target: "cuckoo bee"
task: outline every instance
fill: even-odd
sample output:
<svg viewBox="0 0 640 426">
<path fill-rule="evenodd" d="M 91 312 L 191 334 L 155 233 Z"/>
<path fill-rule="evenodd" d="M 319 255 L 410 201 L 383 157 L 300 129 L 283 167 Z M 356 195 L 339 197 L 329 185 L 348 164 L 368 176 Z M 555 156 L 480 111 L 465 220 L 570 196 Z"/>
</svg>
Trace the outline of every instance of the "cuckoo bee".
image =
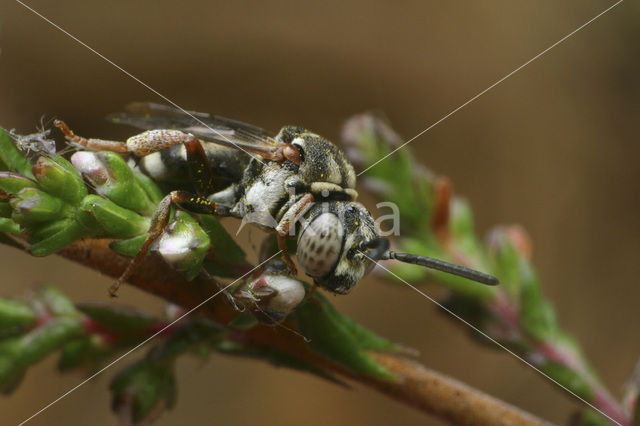
<svg viewBox="0 0 640 426">
<path fill-rule="evenodd" d="M 437 269 L 490 285 L 497 285 L 497 279 L 483 273 L 435 259 L 389 251 L 389 241 L 380 237 L 371 214 L 363 205 L 357 202 L 356 177 L 353 167 L 339 148 L 325 138 L 299 127 L 285 126 L 276 135 L 255 126 L 213 115 L 185 111 L 151 103 L 132 103 L 127 108 L 127 112 L 109 116 L 112 122 L 130 125 L 145 130 L 124 142 L 85 138 L 75 135 L 61 120 L 55 123 L 64 133 L 68 141 L 95 150 L 105 150 L 134 155 L 140 158 L 139 167 L 154 180 L 175 183 L 186 182 L 195 187 L 195 192 L 175 189 L 163 199 L 153 217 L 148 238 L 128 268 L 111 289 L 113 295 L 144 257 L 153 242 L 161 236 L 168 224 L 171 210 L 174 205 L 195 213 L 234 217 L 277 233 L 278 244 L 289 272 L 295 275 L 296 267 L 287 249 L 286 242 L 289 237 L 298 237 L 296 256 L 303 271 L 314 280 L 314 284 L 339 294 L 346 294 L 371 268 L 376 260 L 393 259 Z"/>
</svg>

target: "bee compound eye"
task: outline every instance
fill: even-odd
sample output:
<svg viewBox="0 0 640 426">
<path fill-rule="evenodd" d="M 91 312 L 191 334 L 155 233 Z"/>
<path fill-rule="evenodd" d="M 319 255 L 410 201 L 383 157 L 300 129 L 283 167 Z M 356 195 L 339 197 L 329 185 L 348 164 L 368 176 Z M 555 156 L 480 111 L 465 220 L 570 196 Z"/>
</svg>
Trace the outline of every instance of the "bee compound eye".
<svg viewBox="0 0 640 426">
<path fill-rule="evenodd" d="M 344 229 L 338 217 L 332 213 L 323 213 L 311 221 L 303 230 L 299 238 L 296 255 L 299 263 L 307 275 L 316 278 L 322 277 L 330 273 L 335 267 L 339 259 L 342 247 L 344 235 Z"/>
</svg>

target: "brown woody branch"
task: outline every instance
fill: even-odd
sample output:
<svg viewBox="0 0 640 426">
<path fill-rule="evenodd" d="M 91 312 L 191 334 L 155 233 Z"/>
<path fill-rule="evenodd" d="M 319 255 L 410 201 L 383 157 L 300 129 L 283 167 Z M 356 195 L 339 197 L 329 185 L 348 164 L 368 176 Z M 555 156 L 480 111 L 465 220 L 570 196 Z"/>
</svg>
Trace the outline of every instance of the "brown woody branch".
<svg viewBox="0 0 640 426">
<path fill-rule="evenodd" d="M 485 394 L 462 383 L 426 368 L 415 361 L 399 355 L 380 352 L 370 353 L 378 362 L 399 378 L 393 382 L 356 374 L 315 353 L 297 336 L 291 333 L 277 333 L 271 327 L 259 326 L 244 332 L 246 338 L 258 344 L 268 346 L 305 361 L 327 372 L 351 379 L 364 385 L 372 387 L 397 400 L 454 424 L 467 425 L 541 425 L 543 421 L 508 404 Z M 152 256 L 147 258 L 129 281 L 134 286 L 187 309 L 193 308 L 212 295 L 219 291 L 218 286 L 201 277 L 189 282 L 160 259 Z M 83 240 L 69 246 L 60 252 L 62 256 L 113 277 L 118 277 L 130 260 L 114 253 L 108 246 L 109 240 Z M 200 314 L 225 325 L 237 315 L 223 297 L 217 297 L 198 309 Z"/>
</svg>

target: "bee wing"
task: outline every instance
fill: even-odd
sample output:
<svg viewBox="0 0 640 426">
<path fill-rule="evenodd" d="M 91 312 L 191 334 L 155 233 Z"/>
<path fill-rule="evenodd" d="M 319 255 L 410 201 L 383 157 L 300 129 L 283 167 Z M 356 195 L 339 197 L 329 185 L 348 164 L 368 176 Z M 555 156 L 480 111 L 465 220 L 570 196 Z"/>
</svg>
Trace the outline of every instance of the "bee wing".
<svg viewBox="0 0 640 426">
<path fill-rule="evenodd" d="M 272 133 L 256 126 L 227 118 L 200 112 L 190 111 L 186 112 L 180 109 L 160 104 L 144 102 L 134 102 L 126 106 L 126 112 L 112 114 L 107 117 L 109 121 L 119 124 L 124 124 L 146 130 L 159 129 L 175 129 L 190 133 L 203 140 L 259 154 L 270 152 L 277 143 Z"/>
</svg>

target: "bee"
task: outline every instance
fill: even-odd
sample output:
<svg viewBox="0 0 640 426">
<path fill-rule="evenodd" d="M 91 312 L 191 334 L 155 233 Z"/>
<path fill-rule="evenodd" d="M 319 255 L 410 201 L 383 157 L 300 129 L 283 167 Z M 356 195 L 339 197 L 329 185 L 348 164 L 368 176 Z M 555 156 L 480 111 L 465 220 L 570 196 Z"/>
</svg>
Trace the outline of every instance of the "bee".
<svg viewBox="0 0 640 426">
<path fill-rule="evenodd" d="M 189 112 L 154 103 L 132 103 L 127 108 L 127 112 L 109 116 L 112 122 L 134 126 L 146 131 L 128 138 L 126 142 L 84 138 L 74 134 L 63 121 L 54 122 L 69 142 L 94 150 L 107 150 L 139 157 L 139 168 L 156 181 L 174 184 L 192 184 L 196 192 L 181 189 L 171 191 L 160 203 L 152 219 L 149 236 L 126 270 L 109 291 L 115 295 L 119 286 L 126 280 L 167 227 L 173 205 L 194 213 L 234 217 L 277 234 L 277 241 L 289 274 L 296 275 L 297 269 L 287 249 L 287 239 L 297 237 L 296 257 L 301 268 L 318 286 L 337 294 L 347 294 L 379 260 L 392 259 L 436 269 L 490 285 L 499 284 L 495 277 L 433 258 L 390 251 L 388 239 L 381 237 L 371 214 L 357 199 L 355 171 L 342 150 L 326 139 L 301 127 L 285 125 L 276 135 L 253 125 L 209 114 Z"/>
</svg>

